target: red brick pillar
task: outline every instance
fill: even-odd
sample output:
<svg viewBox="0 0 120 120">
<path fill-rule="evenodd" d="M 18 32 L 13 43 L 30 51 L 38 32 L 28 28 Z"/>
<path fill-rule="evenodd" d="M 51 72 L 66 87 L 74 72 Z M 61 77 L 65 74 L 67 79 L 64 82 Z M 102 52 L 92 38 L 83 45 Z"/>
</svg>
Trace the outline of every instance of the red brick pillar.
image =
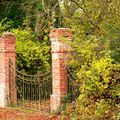
<svg viewBox="0 0 120 120">
<path fill-rule="evenodd" d="M 50 99 L 51 105 L 51 112 L 59 109 L 61 105 L 61 101 L 64 95 L 65 96 L 67 93 L 67 73 L 65 61 L 66 56 L 68 52 L 68 45 L 63 41 L 70 40 L 71 40 L 72 36 L 72 34 L 70 30 L 71 29 L 63 28 L 59 28 L 57 29 L 53 29 L 50 34 L 50 38 L 52 50 L 51 49 L 52 57 L 52 94 Z"/>
<path fill-rule="evenodd" d="M 11 100 L 12 103 L 16 102 L 16 97 L 15 82 L 15 37 L 14 35 L 10 33 L 7 33 L 1 36 L 0 37 L 0 107 L 6 107 L 8 104 L 10 100 L 9 99 L 9 94 L 11 91 Z M 14 76 L 12 77 L 11 90 L 10 92 L 9 89 L 9 60 L 10 58 L 12 62 L 14 67 L 13 71 L 14 75 Z"/>
</svg>

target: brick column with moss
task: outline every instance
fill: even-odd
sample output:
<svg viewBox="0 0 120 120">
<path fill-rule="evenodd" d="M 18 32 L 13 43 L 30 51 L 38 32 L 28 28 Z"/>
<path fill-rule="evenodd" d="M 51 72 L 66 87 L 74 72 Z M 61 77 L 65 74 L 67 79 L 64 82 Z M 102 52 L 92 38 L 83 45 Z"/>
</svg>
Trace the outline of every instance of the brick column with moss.
<svg viewBox="0 0 120 120">
<path fill-rule="evenodd" d="M 7 33 L 0 36 L 0 107 L 7 107 L 8 105 L 10 100 L 13 104 L 14 103 L 16 102 L 16 96 L 15 81 L 15 59 L 16 61 L 15 54 L 15 42 L 16 40 L 14 35 L 10 33 Z M 11 92 L 9 88 L 10 84 L 9 81 L 10 83 L 9 78 L 9 62 L 10 58 L 12 62 L 14 67 L 13 68 L 12 74 L 13 72 L 11 87 Z M 11 94 L 11 101 L 10 99 L 9 101 L 10 97 L 9 99 L 9 94 Z"/>
<path fill-rule="evenodd" d="M 56 28 L 58 29 L 53 29 L 50 34 L 51 47 L 52 61 L 52 94 L 50 98 L 50 102 L 51 112 L 58 110 L 59 110 L 62 103 L 62 99 L 67 93 L 67 73 L 65 61 L 66 56 L 68 52 L 68 46 L 65 41 L 73 39 L 72 38 L 72 34 L 70 29 L 64 28 Z"/>
</svg>

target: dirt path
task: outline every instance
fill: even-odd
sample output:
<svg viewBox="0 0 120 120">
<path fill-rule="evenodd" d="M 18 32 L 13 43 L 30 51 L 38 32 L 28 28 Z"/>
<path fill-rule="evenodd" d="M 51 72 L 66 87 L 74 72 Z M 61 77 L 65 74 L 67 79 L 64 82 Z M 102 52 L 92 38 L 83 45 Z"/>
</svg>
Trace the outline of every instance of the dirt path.
<svg viewBox="0 0 120 120">
<path fill-rule="evenodd" d="M 41 112 L 27 110 L 18 108 L 0 108 L 0 120 L 61 120 L 60 115 L 57 116 L 48 114 L 48 115 L 43 114 L 45 113 L 39 113 Z M 67 119 L 63 119 L 65 120 L 69 120 L 69 118 L 65 118 Z"/>
<path fill-rule="evenodd" d="M 48 117 L 37 112 L 35 112 L 27 110 L 20 109 L 8 108 L 2 109 L 4 108 L 0 108 L 0 120 L 50 120 L 50 118 L 48 118 Z"/>
</svg>

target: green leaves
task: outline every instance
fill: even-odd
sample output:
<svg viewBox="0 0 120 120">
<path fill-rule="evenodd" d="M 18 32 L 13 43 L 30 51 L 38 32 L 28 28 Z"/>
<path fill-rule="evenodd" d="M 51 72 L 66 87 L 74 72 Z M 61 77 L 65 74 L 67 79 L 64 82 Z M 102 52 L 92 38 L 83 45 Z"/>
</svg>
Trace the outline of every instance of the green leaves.
<svg viewBox="0 0 120 120">
<path fill-rule="evenodd" d="M 13 21 L 8 21 L 6 17 L 4 20 L 3 18 L 1 22 L 0 20 L 0 33 L 8 31 L 12 28 L 13 24 Z"/>
<path fill-rule="evenodd" d="M 120 19 L 119 15 L 120 9 L 120 1 L 118 0 L 117 1 L 113 0 L 103 0 L 105 1 L 97 0 L 88 1 L 82 0 L 71 0 L 71 3 L 69 4 L 74 3 L 77 7 L 74 8 L 78 9 L 71 15 L 66 18 L 64 18 L 65 20 L 64 24 L 74 30 L 74 38 L 71 44 L 71 54 L 70 58 L 69 65 L 74 66 L 70 68 L 75 68 L 76 72 L 72 73 L 77 75 L 79 83 L 81 83 L 80 90 L 80 94 L 77 101 L 76 111 L 76 115 L 79 114 L 80 119 L 85 120 L 97 120 L 112 119 L 112 114 L 110 115 L 108 114 L 118 110 L 118 109 L 119 108 L 115 107 L 118 103 L 119 99 L 119 94 L 120 82 L 119 84 L 120 76 L 120 70 L 119 66 L 120 62 L 120 47 L 119 43 L 120 37 L 119 33 L 120 23 Z M 67 5 L 65 6 L 68 14 L 70 6 L 66 3 Z M 67 0 L 65 1 L 68 2 Z M 117 110 L 112 110 L 115 109 Z"/>
<path fill-rule="evenodd" d="M 16 35 L 17 40 L 16 43 L 17 60 L 17 65 L 19 69 L 24 69 L 28 72 L 34 73 L 38 70 L 45 70 L 50 68 L 50 62 L 49 64 L 50 58 L 50 48 L 48 43 L 48 39 L 45 38 L 45 40 L 41 41 L 41 43 L 38 41 L 33 40 L 35 39 L 35 35 L 31 33 L 31 30 L 26 28 L 27 29 L 14 29 L 13 31 Z"/>
</svg>

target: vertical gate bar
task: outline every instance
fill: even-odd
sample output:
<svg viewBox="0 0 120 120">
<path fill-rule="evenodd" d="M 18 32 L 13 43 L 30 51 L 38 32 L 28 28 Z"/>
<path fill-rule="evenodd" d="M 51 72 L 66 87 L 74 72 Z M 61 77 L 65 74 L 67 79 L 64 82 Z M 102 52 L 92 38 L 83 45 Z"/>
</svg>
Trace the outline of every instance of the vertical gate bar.
<svg viewBox="0 0 120 120">
<path fill-rule="evenodd" d="M 43 91 L 43 87 L 42 84 L 40 89 L 41 91 L 41 109 L 42 107 L 42 103 L 44 98 L 42 97 L 44 96 L 43 93 L 44 89 Z"/>
<path fill-rule="evenodd" d="M 34 90 L 34 98 L 35 110 L 36 108 L 36 80 L 35 78 Z"/>
<path fill-rule="evenodd" d="M 39 103 L 39 109 L 41 112 L 41 96 L 40 83 L 40 75 L 38 70 L 38 81 L 39 93 L 39 101 L 38 99 Z"/>
<path fill-rule="evenodd" d="M 26 81 L 24 81 L 24 99 L 26 99 Z M 26 108 L 26 105 L 27 101 L 24 105 Z"/>
<path fill-rule="evenodd" d="M 29 92 L 28 94 L 29 98 L 29 102 L 30 100 L 30 81 L 29 84 Z"/>
<path fill-rule="evenodd" d="M 35 80 L 34 78 L 33 90 L 33 104 L 34 102 L 33 106 L 36 107 L 35 104 Z"/>
<path fill-rule="evenodd" d="M 30 83 L 31 87 L 30 94 L 31 96 L 31 101 L 32 101 L 32 81 L 30 82 L 31 84 Z M 31 103 L 31 102 L 30 102 L 30 103 Z"/>
<path fill-rule="evenodd" d="M 25 103 L 24 98 L 24 80 L 25 78 L 23 74 L 23 99 L 22 97 L 23 101 L 23 108 L 24 106 L 24 101 Z"/>
<path fill-rule="evenodd" d="M 36 85 L 36 78 L 35 81 L 35 92 L 34 90 L 35 94 L 35 109 L 36 107 L 36 94 L 37 96 L 36 92 L 36 88 L 37 90 Z"/>
<path fill-rule="evenodd" d="M 27 96 L 27 81 L 25 81 L 25 98 L 28 103 Z"/>
<path fill-rule="evenodd" d="M 33 105 L 34 97 L 33 95 L 34 91 L 34 81 L 32 81 L 32 102 L 31 100 L 32 104 L 31 105 L 33 109 Z"/>
<path fill-rule="evenodd" d="M 36 93 L 37 89 L 37 80 L 35 79 L 36 80 L 35 85 L 35 105 L 37 109 L 37 98 L 36 100 L 37 96 L 37 91 Z"/>
<path fill-rule="evenodd" d="M 34 109 L 34 80 L 33 82 L 32 85 L 33 83 L 32 88 L 33 88 L 32 91 L 33 89 L 32 94 L 32 106 Z"/>
<path fill-rule="evenodd" d="M 40 109 L 40 100 L 41 96 L 40 85 L 40 79 L 39 81 L 39 85 L 38 83 L 39 91 L 39 95 L 38 98 L 39 96 L 38 102 L 39 100 L 39 111 Z"/>
<path fill-rule="evenodd" d="M 30 103 L 32 99 L 31 96 L 32 88 L 31 90 L 32 86 L 31 81 L 30 82 Z"/>
<path fill-rule="evenodd" d="M 26 99 L 29 103 L 28 96 L 28 82 L 27 80 L 26 87 Z"/>
<path fill-rule="evenodd" d="M 33 81 L 33 96 L 32 94 L 33 98 L 33 106 L 35 106 L 35 81 Z"/>
</svg>

